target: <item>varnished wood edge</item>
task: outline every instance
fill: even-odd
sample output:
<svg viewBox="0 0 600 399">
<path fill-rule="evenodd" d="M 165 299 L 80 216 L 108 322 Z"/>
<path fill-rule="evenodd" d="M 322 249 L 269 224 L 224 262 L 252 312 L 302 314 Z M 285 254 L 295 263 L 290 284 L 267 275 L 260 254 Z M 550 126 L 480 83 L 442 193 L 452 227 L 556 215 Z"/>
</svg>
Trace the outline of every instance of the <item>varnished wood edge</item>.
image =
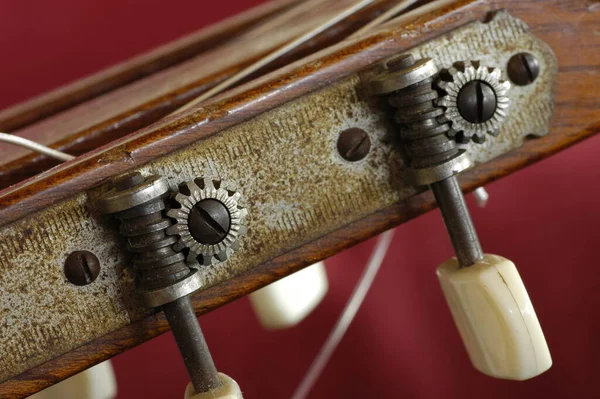
<svg viewBox="0 0 600 399">
<path fill-rule="evenodd" d="M 194 297 L 194 304 L 199 314 L 212 310 L 320 259 L 324 258 L 396 225 L 426 212 L 434 207 L 432 195 L 428 192 L 412 198 L 408 201 L 375 213 L 366 218 L 304 245 L 229 281 L 200 293 Z M 156 315 L 107 335 L 97 340 L 0 384 L 0 392 L 16 395 L 26 395 L 58 381 L 145 341 L 165 331 L 168 327 L 162 316 Z M 600 132 L 600 124 L 597 120 L 584 129 L 560 135 L 552 134 L 542 138 L 528 140 L 523 147 L 478 167 L 461 177 L 462 186 L 468 191 L 534 163 L 591 136 Z"/>
<path fill-rule="evenodd" d="M 198 316 L 218 308 L 316 262 L 324 259 L 436 208 L 436 203 L 431 192 L 427 191 L 413 197 L 408 201 L 396 204 L 277 257 L 249 271 L 194 295 L 193 304 Z M 17 376 L 0 384 L 0 392 L 11 397 L 24 397 L 47 387 L 168 331 L 168 324 L 161 312 L 145 319 L 115 331 Z M 543 138 L 527 140 L 522 147 L 467 172 L 460 177 L 461 186 L 464 192 L 468 192 L 546 158 L 600 132 L 600 122 L 564 140 L 551 134 Z"/>
<path fill-rule="evenodd" d="M 339 44 L 215 98 L 208 102 L 181 114 L 176 114 L 115 142 L 58 166 L 51 170 L 0 192 L 0 227 L 97 185 L 106 179 L 139 167 L 156 158 L 183 148 L 285 103 L 331 84 L 367 67 L 375 61 L 395 53 L 401 49 L 412 47 L 484 15 L 488 10 L 486 5 L 478 0 L 460 0 L 405 23 L 407 28 L 402 27 L 353 41 Z M 400 35 L 410 29 L 412 35 Z"/>
<path fill-rule="evenodd" d="M 19 129 L 86 101 L 184 61 L 193 57 L 243 32 L 277 13 L 281 12 L 299 2 L 299 0 L 276 0 L 258 6 L 171 42 L 70 84 L 61 87 L 24 102 L 0 111 L 0 131 L 10 132 Z"/>
<path fill-rule="evenodd" d="M 84 154 L 152 124 L 180 107 L 190 100 L 239 71 L 270 51 L 263 54 L 241 57 L 237 63 L 220 71 L 199 79 L 195 83 L 182 88 L 178 87 L 170 93 L 153 98 L 134 108 L 127 108 L 117 115 L 86 128 L 69 134 L 50 145 L 53 148 L 77 156 Z M 381 10 L 393 4 L 395 0 L 379 0 L 379 1 L 337 24 L 333 34 L 326 32 L 317 36 L 312 40 L 298 47 L 279 59 L 262 68 L 244 81 L 248 81 L 255 77 L 271 72 L 339 41 L 381 12 Z M 6 188 L 60 164 L 59 161 L 41 154 L 31 153 L 0 165 L 0 189 Z M 209 57 L 211 52 L 209 51 L 204 54 Z M 252 34 L 257 34 L 251 29 Z M 232 45 L 227 43 L 222 46 Z"/>
</svg>

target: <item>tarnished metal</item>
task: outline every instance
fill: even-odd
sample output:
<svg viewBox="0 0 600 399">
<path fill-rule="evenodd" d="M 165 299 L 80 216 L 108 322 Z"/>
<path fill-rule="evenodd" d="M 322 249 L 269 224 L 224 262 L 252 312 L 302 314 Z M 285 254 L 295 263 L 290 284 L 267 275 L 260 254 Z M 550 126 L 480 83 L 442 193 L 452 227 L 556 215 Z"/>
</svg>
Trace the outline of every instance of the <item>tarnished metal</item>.
<svg viewBox="0 0 600 399">
<path fill-rule="evenodd" d="M 188 219 L 190 232 L 193 237 L 200 242 L 205 244 L 212 245 L 216 244 L 224 240 L 230 230 L 231 218 L 226 206 L 220 201 L 213 199 L 202 199 L 191 209 Z"/>
<path fill-rule="evenodd" d="M 509 90 L 511 86 L 509 82 L 502 78 L 503 69 L 496 67 L 491 67 L 481 62 L 464 61 L 448 70 L 449 80 L 439 79 L 437 85 L 447 93 L 437 101 L 438 105 L 444 107 L 445 111 L 442 121 L 451 122 L 452 130 L 447 134 L 459 143 L 467 143 L 472 140 L 477 143 L 483 143 L 488 135 L 497 136 L 501 130 L 502 125 L 505 121 L 510 103 Z"/>
<path fill-rule="evenodd" d="M 415 169 L 411 171 L 411 177 L 415 184 L 422 185 L 428 185 L 433 183 L 450 177 L 460 173 L 466 170 L 472 165 L 470 160 L 465 151 L 459 150 L 457 156 L 445 162 L 426 167 Z"/>
<path fill-rule="evenodd" d="M 197 261 L 204 266 L 227 260 L 235 250 L 239 249 L 241 244 L 240 240 L 247 230 L 243 223 L 247 213 L 247 209 L 239 205 L 241 194 L 228 186 L 226 183 L 208 178 L 197 178 L 180 185 L 180 192 L 175 195 L 174 200 L 177 206 L 169 210 L 167 215 L 176 220 L 175 224 L 167 229 L 167 233 L 179 237 L 174 249 L 178 251 L 188 248 L 188 261 L 193 262 Z"/>
<path fill-rule="evenodd" d="M 95 281 L 99 274 L 100 270 L 100 264 L 98 259 L 91 251 L 74 251 L 67 256 L 64 267 L 65 275 L 68 281 L 79 286 L 85 286 Z"/>
<path fill-rule="evenodd" d="M 166 230 L 172 223 L 162 215 L 166 205 L 163 198 L 169 187 L 165 179 L 159 176 L 152 175 L 144 178 L 140 172 L 133 172 L 115 181 L 113 188 L 98 199 L 95 203 L 106 213 L 111 213 L 121 220 L 120 232 L 127 237 L 127 248 L 134 254 L 133 265 L 137 275 L 137 290 L 145 304 L 154 307 L 161 305 L 175 337 L 191 380 L 197 393 L 205 392 L 219 385 L 217 372 L 188 296 L 201 287 L 198 272 L 183 262 L 185 255 L 172 249 L 177 240 L 167 235 Z"/>
<path fill-rule="evenodd" d="M 137 289 L 147 295 L 181 281 L 192 275 L 192 270 L 183 262 L 186 256 L 173 250 L 172 246 L 176 243 L 176 239 L 167 235 L 166 230 L 172 223 L 168 218 L 163 217 L 162 213 L 166 206 L 163 197 L 169 187 L 166 180 L 158 176 L 152 175 L 145 178 L 138 172 L 134 172 L 119 180 L 113 189 L 103 195 L 96 201 L 97 205 L 101 204 L 104 213 L 112 214 L 121 221 L 119 232 L 127 238 L 127 249 L 134 255 L 131 263 L 137 276 Z"/>
<path fill-rule="evenodd" d="M 196 393 L 207 392 L 219 386 L 220 382 L 216 368 L 198 321 L 195 315 L 188 295 L 164 305 L 163 310 L 171 328 L 178 347 L 189 374 Z"/>
<path fill-rule="evenodd" d="M 167 286 L 153 290 L 142 291 L 138 291 L 142 304 L 148 307 L 158 307 L 193 293 L 202 287 L 202 281 L 197 270 L 192 270 L 189 275 L 182 280 L 179 281 Z"/>
<path fill-rule="evenodd" d="M 445 225 L 457 258 L 462 267 L 471 266 L 483 258 L 483 251 L 480 243 L 464 198 L 457 181 L 456 177 L 453 176 L 430 185 L 433 192 L 444 221 Z"/>
<path fill-rule="evenodd" d="M 401 158 L 388 138 L 392 130 L 385 120 L 384 109 L 369 101 L 361 89 L 361 77 L 352 76 L 209 137 L 185 149 L 154 160 L 140 170 L 145 174 L 155 174 L 165 177 L 173 191 L 181 183 L 202 176 L 234 182 L 243 196 L 243 205 L 250 209 L 246 223 L 249 231 L 242 248 L 225 262 L 199 271 L 203 288 L 218 283 L 325 234 L 416 194 L 420 189 L 405 180 Z M 2 228 L 0 246 L 0 344 L 1 351 L 0 380 L 6 379 L 148 315 L 129 293 L 133 291 L 132 277 L 123 267 L 129 259 L 124 248 L 114 246 L 120 241 L 113 225 L 88 204 L 104 190 L 100 189 L 79 195 Z M 490 137 L 484 144 L 464 146 L 468 157 L 475 164 L 485 162 L 520 146 L 526 135 L 546 134 L 553 107 L 553 85 L 557 72 L 554 56 L 547 46 L 529 33 L 525 23 L 499 12 L 489 23 L 475 22 L 408 51 L 418 58 L 432 57 L 440 70 L 464 59 L 478 59 L 487 65 L 503 68 L 514 54 L 525 51 L 535 55 L 540 64 L 540 74 L 532 85 L 513 87 L 510 94 L 513 107 L 498 138 Z M 97 281 L 84 287 L 73 286 L 65 279 L 62 268 L 67 255 L 74 250 L 92 250 L 104 265 Z M 372 146 L 367 156 L 361 162 L 347 162 L 337 151 L 338 133 L 355 126 L 368 133 Z"/>
<path fill-rule="evenodd" d="M 507 72 L 511 81 L 517 85 L 524 86 L 529 84 L 536 80 L 540 72 L 540 65 L 536 57 L 530 53 L 524 52 L 512 56 L 507 65 Z"/>
<path fill-rule="evenodd" d="M 144 181 L 139 174 L 130 174 L 114 181 L 114 187 L 97 199 L 94 205 L 100 212 L 107 213 L 116 213 L 145 203 L 168 192 L 169 187 L 166 181 L 157 176 L 151 178 Z"/>
<path fill-rule="evenodd" d="M 438 70 L 435 62 L 430 59 L 422 59 L 415 63 L 410 63 L 405 67 L 404 60 L 392 60 L 395 61 L 387 64 L 388 68 L 399 68 L 390 73 L 383 73 L 375 77 L 369 84 L 370 92 L 375 95 L 385 95 L 400 90 L 429 78 L 437 74 Z"/>
<path fill-rule="evenodd" d="M 438 94 L 434 86 L 433 78 L 437 77 L 438 72 L 437 67 L 427 69 L 426 73 L 415 73 L 430 63 L 430 59 L 415 61 L 413 55 L 407 55 L 393 65 L 399 70 L 389 70 L 389 66 L 375 78 L 374 82 L 389 81 L 388 87 L 403 87 L 385 92 L 379 89 L 379 93 L 385 95 L 391 105 L 396 107 L 394 119 L 398 124 L 398 135 L 401 139 L 408 159 L 408 171 L 416 183 L 422 185 L 430 185 L 439 207 L 457 257 L 461 266 L 469 266 L 480 260 L 484 256 L 472 222 L 462 193 L 455 176 L 468 167 L 468 159 L 465 155 L 447 135 L 450 129 L 449 119 L 443 117 L 443 108 L 438 105 Z M 401 80 L 404 72 L 408 74 L 414 73 L 422 78 L 405 87 L 401 84 L 393 85 L 390 78 L 394 76 Z M 459 97 L 465 86 L 460 86 L 458 90 L 447 94 Z M 480 97 L 479 93 L 475 93 L 475 97 Z M 492 90 L 491 96 L 496 96 Z M 391 77 L 386 80 L 385 75 Z"/>
<path fill-rule="evenodd" d="M 471 123 L 482 123 L 488 121 L 493 115 L 497 106 L 497 101 L 495 93 L 492 87 L 488 84 L 479 80 L 475 80 L 466 84 L 458 93 L 457 102 L 458 110 L 462 117 Z"/>
<path fill-rule="evenodd" d="M 385 70 L 368 83 L 372 93 L 378 93 L 385 96 L 390 104 L 395 108 L 393 118 L 398 125 L 398 135 L 401 139 L 408 161 L 408 171 L 415 182 L 420 185 L 426 185 L 430 182 L 420 181 L 418 171 L 422 169 L 434 169 L 436 173 L 427 173 L 428 178 L 446 171 L 445 164 L 449 162 L 457 165 L 456 159 L 461 155 L 457 146 L 447 135 L 450 129 L 449 123 L 439 121 L 444 114 L 444 109 L 435 104 L 439 95 L 433 86 L 433 80 L 437 75 L 439 71 L 432 59 L 415 60 L 411 53 L 402 58 L 402 62 L 394 63 L 394 67 L 400 70 Z M 379 87 L 381 81 L 389 82 L 388 91 L 372 89 Z M 408 81 L 405 76 L 413 76 L 411 85 L 405 85 Z M 394 85 L 392 77 L 396 77 L 401 83 Z"/>
<path fill-rule="evenodd" d="M 357 128 L 350 128 L 340 133 L 337 144 L 337 148 L 340 155 L 346 160 L 352 162 L 359 161 L 366 157 L 371 147 L 371 142 L 368 134 L 364 130 Z"/>
</svg>

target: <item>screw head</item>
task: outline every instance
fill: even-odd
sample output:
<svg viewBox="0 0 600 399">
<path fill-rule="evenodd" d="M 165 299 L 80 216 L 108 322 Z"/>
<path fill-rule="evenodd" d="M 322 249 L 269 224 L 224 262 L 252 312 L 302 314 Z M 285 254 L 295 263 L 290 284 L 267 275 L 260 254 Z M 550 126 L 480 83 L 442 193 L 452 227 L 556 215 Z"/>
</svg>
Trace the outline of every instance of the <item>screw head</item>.
<svg viewBox="0 0 600 399">
<path fill-rule="evenodd" d="M 476 80 L 467 83 L 461 89 L 457 98 L 457 104 L 458 110 L 462 117 L 469 122 L 478 124 L 483 123 L 490 119 L 494 114 L 496 110 L 497 102 L 496 94 L 491 86 L 485 82 Z"/>
<path fill-rule="evenodd" d="M 507 66 L 507 74 L 510 80 L 517 85 L 524 86 L 533 83 L 539 75 L 540 69 L 539 63 L 536 57 L 532 54 L 523 52 L 524 53 L 519 53 L 511 57 Z"/>
<path fill-rule="evenodd" d="M 340 133 L 337 143 L 337 148 L 340 155 L 346 160 L 351 162 L 355 162 L 365 158 L 369 151 L 370 151 L 371 143 L 369 136 L 364 130 L 357 128 L 350 128 Z"/>
<path fill-rule="evenodd" d="M 191 234 L 194 239 L 202 244 L 209 245 L 215 245 L 222 241 L 227 235 L 229 231 L 231 223 L 231 216 L 226 206 L 220 201 L 213 199 L 204 199 L 195 204 L 190 213 L 188 219 L 188 226 Z"/>
<path fill-rule="evenodd" d="M 73 284 L 80 286 L 84 286 L 90 284 L 98 277 L 100 270 L 100 264 L 98 258 L 92 253 L 88 251 L 74 251 L 67 256 L 64 266 L 64 272 L 67 280 Z"/>
</svg>

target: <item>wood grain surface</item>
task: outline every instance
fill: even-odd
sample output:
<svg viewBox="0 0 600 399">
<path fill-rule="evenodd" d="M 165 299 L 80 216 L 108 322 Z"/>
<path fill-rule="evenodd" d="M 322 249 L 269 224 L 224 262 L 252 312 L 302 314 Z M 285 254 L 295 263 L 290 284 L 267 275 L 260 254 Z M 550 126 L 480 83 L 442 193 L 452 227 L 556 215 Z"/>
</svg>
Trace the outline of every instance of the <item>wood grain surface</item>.
<svg viewBox="0 0 600 399">
<path fill-rule="evenodd" d="M 23 121 L 14 133 L 73 155 L 83 154 L 151 124 L 162 118 L 271 51 L 330 18 L 350 4 L 350 0 L 312 0 L 300 3 L 295 7 L 284 8 L 290 1 L 286 0 L 277 7 L 261 7 L 258 12 L 248 12 L 249 16 L 237 18 L 177 42 L 62 89 L 0 113 L 0 129 L 11 130 L 16 120 Z M 248 77 L 246 81 L 281 67 L 341 40 L 395 2 L 390 0 L 377 0 L 370 6 L 337 24 L 336 28 L 323 33 Z M 0 165 L 0 190 L 57 165 L 58 161 L 43 155 L 17 148 L 9 152 L 0 153 L 3 159 Z M 72 108 L 50 115 L 49 110 L 68 106 Z M 35 115 L 39 116 L 33 124 Z"/>
<path fill-rule="evenodd" d="M 0 111 L 0 131 L 11 132 L 110 91 L 184 61 L 225 42 L 231 38 L 241 34 L 250 28 L 285 10 L 299 2 L 299 0 L 276 0 L 251 9 L 214 25 L 201 30 L 95 74 L 6 109 Z"/>
<path fill-rule="evenodd" d="M 600 10 L 595 3 L 584 1 L 547 1 L 542 8 L 538 2 L 508 1 L 456 1 L 414 19 L 408 17 L 387 26 L 376 34 L 336 46 L 217 98 L 206 105 L 166 119 L 132 135 L 61 166 L 0 193 L 0 225 L 11 222 L 96 185 L 110 177 L 142 165 L 155 158 L 217 133 L 225 128 L 249 119 L 286 101 L 296 98 L 356 72 L 385 57 L 408 48 L 469 21 L 482 18 L 490 11 L 505 7 L 513 15 L 526 21 L 537 36 L 549 44 L 556 53 L 560 69 L 556 90 L 556 109 L 550 133 L 542 138 L 529 140 L 519 149 L 467 172 L 460 179 L 463 190 L 468 191 L 525 167 L 600 132 L 600 108 L 597 98 L 597 75 L 600 69 L 599 32 Z M 432 194 L 426 192 L 407 201 L 379 211 L 361 220 L 279 256 L 235 278 L 194 295 L 193 302 L 198 315 L 203 314 L 249 293 L 269 283 L 428 211 L 436 207 Z M 0 384 L 0 391 L 8 397 L 21 397 L 43 388 L 145 341 L 167 330 L 167 322 L 160 313 L 121 329 Z"/>
</svg>

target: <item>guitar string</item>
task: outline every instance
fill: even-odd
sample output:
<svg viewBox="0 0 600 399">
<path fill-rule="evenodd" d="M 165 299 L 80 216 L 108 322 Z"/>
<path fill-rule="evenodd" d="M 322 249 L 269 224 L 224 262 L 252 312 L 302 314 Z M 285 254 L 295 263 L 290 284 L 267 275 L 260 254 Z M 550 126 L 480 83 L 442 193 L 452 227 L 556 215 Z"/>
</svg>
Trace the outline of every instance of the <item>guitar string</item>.
<svg viewBox="0 0 600 399">
<path fill-rule="evenodd" d="M 375 0 L 362 0 L 357 3 L 349 7 L 317 27 L 285 45 L 279 48 L 252 64 L 237 73 L 206 92 L 197 97 L 175 111 L 169 115 L 176 114 L 186 110 L 210 98 L 235 84 L 244 78 L 310 40 L 331 27 L 360 10 L 371 4 Z"/>
<path fill-rule="evenodd" d="M 293 395 L 292 399 L 304 399 L 313 387 L 350 325 L 363 302 L 380 268 L 393 237 L 394 230 L 389 230 L 380 235 L 367 265 L 345 307 L 330 334 Z M 270 54 L 185 105 L 173 113 L 178 113 L 191 107 L 209 98 L 230 87 L 245 77 L 316 36 L 320 33 L 373 2 L 373 0 L 363 0 L 347 9 L 313 30 Z M 22 137 L 0 132 L 0 141 L 24 147 L 61 161 L 68 161 L 74 159 L 72 155 L 59 151 Z M 348 37 L 353 38 L 369 31 L 392 18 L 414 4 L 418 0 L 406 0 L 393 7 Z M 479 205 L 484 204 L 489 196 L 482 186 L 475 191 L 476 198 Z"/>
<path fill-rule="evenodd" d="M 228 88 L 255 71 L 279 58 L 295 48 L 310 40 L 319 34 L 373 2 L 375 0 L 361 0 L 314 29 L 262 58 L 231 77 L 170 114 L 171 115 L 178 113 L 203 101 Z M 16 145 L 35 151 L 64 162 L 76 158 L 70 155 L 35 142 L 18 136 L 6 133 L 0 133 L 0 142 Z"/>
<path fill-rule="evenodd" d="M 318 35 L 356 12 L 372 3 L 375 0 L 362 0 L 344 10 L 316 28 L 285 45 L 247 67 L 233 76 L 191 101 L 171 114 L 178 113 L 187 109 L 225 90 L 259 69 L 277 59 Z M 7 133 L 0 133 L 0 142 L 17 145 L 48 156 L 61 161 L 68 161 L 76 157 L 51 148 L 31 140 Z M 385 22 L 417 2 L 417 0 L 405 0 L 380 15 L 352 34 L 349 38 L 353 38 L 364 33 Z"/>
<path fill-rule="evenodd" d="M 292 399 L 305 399 L 318 379 L 336 349 L 343 338 L 364 300 L 379 270 L 393 237 L 394 230 L 389 230 L 380 235 L 370 258 L 356 286 L 340 316 L 320 350 L 292 396 Z M 415 2 L 408 0 L 400 3 L 352 34 L 349 38 L 357 37 L 388 21 L 403 11 Z M 478 206 L 485 207 L 490 196 L 484 187 L 479 187 L 473 193 Z"/>
<path fill-rule="evenodd" d="M 0 132 L 0 141 L 10 144 L 17 145 L 48 156 L 61 161 L 68 161 L 75 158 L 75 156 L 56 150 L 31 140 L 16 135 L 5 133 Z"/>
<path fill-rule="evenodd" d="M 392 19 L 392 18 L 408 9 L 411 6 L 415 4 L 418 0 L 406 0 L 400 2 L 383 13 L 349 36 L 348 39 L 353 39 L 365 33 L 369 32 L 373 29 Z"/>
<path fill-rule="evenodd" d="M 169 115 L 180 113 L 218 94 L 234 85 L 246 77 L 312 39 L 319 34 L 328 29 L 349 16 L 372 3 L 374 0 L 365 0 L 357 3 L 343 11 L 321 25 L 312 30 L 255 62 L 211 89 L 192 100 Z M 386 22 L 398 14 L 404 11 L 419 0 L 404 0 L 371 21 L 348 37 L 348 39 L 355 38 Z"/>
<path fill-rule="evenodd" d="M 386 255 L 394 234 L 394 228 L 381 234 L 378 238 L 369 260 L 346 305 L 336 323 L 298 387 L 292 396 L 292 399 L 305 399 L 327 364 L 333 353 L 344 336 L 368 293 Z"/>
<path fill-rule="evenodd" d="M 20 146 L 35 151 L 64 162 L 76 158 L 68 154 L 43 145 L 34 141 L 10 134 L 0 132 L 0 142 L 3 142 Z M 417 2 L 419 0 L 405 0 L 391 8 L 349 36 L 348 39 L 355 38 L 388 21 Z M 261 61 L 250 66 L 245 74 L 240 73 L 232 78 L 228 85 L 224 85 L 228 81 L 222 83 L 224 86 L 219 90 L 225 89 L 266 64 L 259 65 Z M 474 195 L 477 205 L 481 207 L 485 207 L 489 198 L 489 194 L 484 187 L 479 187 L 474 191 Z M 175 112 L 181 111 L 188 107 L 205 100 L 211 96 L 218 94 L 217 86 L 211 91 L 193 100 Z M 306 35 L 299 39 L 305 38 L 303 42 L 310 39 Z M 322 25 L 315 30 L 324 30 Z M 332 19 L 326 23 L 327 24 L 331 23 Z M 288 51 L 292 50 L 289 47 Z M 233 79 L 237 77 L 235 81 Z"/>
</svg>

